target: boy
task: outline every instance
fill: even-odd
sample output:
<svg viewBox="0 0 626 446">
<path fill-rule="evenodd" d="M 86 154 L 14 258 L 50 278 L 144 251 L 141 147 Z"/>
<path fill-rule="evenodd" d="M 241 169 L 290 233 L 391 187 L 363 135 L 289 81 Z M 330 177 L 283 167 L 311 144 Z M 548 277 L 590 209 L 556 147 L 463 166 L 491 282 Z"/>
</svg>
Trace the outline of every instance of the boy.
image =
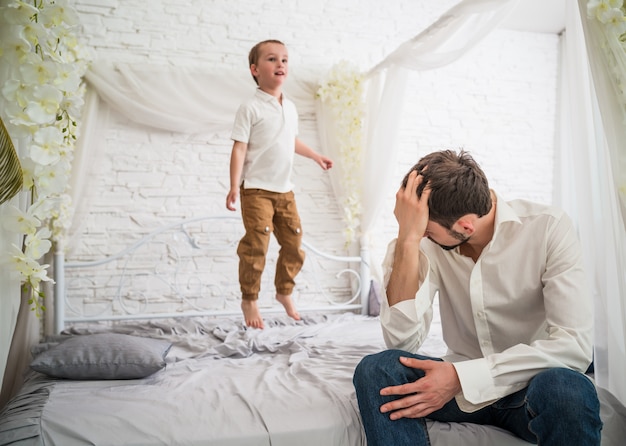
<svg viewBox="0 0 626 446">
<path fill-rule="evenodd" d="M 257 303 L 260 284 L 271 231 L 281 247 L 277 260 L 275 280 L 276 298 L 284 307 L 288 315 L 295 320 L 301 319 L 291 299 L 296 277 L 304 261 L 304 253 L 301 248 L 302 229 L 292 189 L 291 176 L 294 153 L 310 158 L 326 170 L 332 167 L 332 161 L 318 153 L 298 139 L 298 117 L 296 107 L 281 91 L 288 74 L 288 53 L 284 44 L 277 40 L 267 40 L 254 45 L 249 54 L 250 73 L 258 86 L 255 96 L 241 105 L 237 113 L 231 136 L 234 142 L 230 162 L 230 188 L 226 201 L 226 208 L 232 211 L 240 193 L 242 217 L 246 233 L 240 241 L 237 250 L 239 258 L 239 278 L 242 295 L 241 305 L 246 325 L 250 327 L 263 329 L 264 325 Z"/>
</svg>

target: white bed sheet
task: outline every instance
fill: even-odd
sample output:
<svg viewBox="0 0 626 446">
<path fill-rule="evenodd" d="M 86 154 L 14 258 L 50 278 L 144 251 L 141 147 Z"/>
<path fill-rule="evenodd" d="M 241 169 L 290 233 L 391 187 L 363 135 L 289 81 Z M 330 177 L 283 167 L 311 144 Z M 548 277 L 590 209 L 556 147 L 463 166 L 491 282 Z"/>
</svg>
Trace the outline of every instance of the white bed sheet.
<svg viewBox="0 0 626 446">
<path fill-rule="evenodd" d="M 159 445 L 282 446 L 354 446 L 366 444 L 352 382 L 353 369 L 364 355 L 380 351 L 384 347 L 378 319 L 350 314 L 332 316 L 306 316 L 303 322 L 294 322 L 285 317 L 268 320 L 266 330 L 245 329 L 238 321 L 206 319 L 177 321 L 167 320 L 146 324 L 120 325 L 114 329 L 118 332 L 169 339 L 174 343 L 165 369 L 145 379 L 122 381 L 57 381 L 32 373 L 24 389 L 0 419 L 0 445 L 106 445 L 147 446 Z M 506 432 L 492 427 L 429 422 L 429 431 L 433 445 L 519 446 L 528 444 Z M 603 415 L 612 413 L 611 431 L 617 440 L 626 438 L 626 415 L 615 402 L 604 398 Z M 445 346 L 440 338 L 431 336 L 423 348 L 423 354 L 439 355 Z M 604 446 L 623 446 L 623 441 L 615 442 L 609 437 Z M 99 329 L 75 329 L 73 333 L 90 333 Z"/>
</svg>

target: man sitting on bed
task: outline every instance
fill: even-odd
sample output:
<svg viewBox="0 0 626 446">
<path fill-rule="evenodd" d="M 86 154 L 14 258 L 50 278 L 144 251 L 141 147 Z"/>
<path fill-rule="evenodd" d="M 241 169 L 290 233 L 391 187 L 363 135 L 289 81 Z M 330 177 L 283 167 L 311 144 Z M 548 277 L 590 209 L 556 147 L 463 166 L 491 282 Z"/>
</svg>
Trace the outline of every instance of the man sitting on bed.
<svg viewBox="0 0 626 446">
<path fill-rule="evenodd" d="M 390 243 L 384 263 L 386 297 L 382 303 L 380 316 L 385 342 L 392 349 L 363 358 L 353 377 L 368 446 L 430 445 L 425 419 L 494 425 L 507 430 L 529 442 L 547 446 L 599 446 L 602 423 L 599 416 L 599 403 L 593 383 L 584 374 L 592 360 L 592 299 L 588 291 L 577 233 L 566 213 L 551 207 L 521 200 L 507 202 L 490 189 L 484 173 L 467 152 L 441 151 L 424 156 L 407 174 L 396 196 L 395 214 L 399 227 L 397 238 Z M 432 301 L 438 292 L 443 334 L 449 350 L 444 360 L 415 354 L 427 336 L 432 316 Z"/>
</svg>

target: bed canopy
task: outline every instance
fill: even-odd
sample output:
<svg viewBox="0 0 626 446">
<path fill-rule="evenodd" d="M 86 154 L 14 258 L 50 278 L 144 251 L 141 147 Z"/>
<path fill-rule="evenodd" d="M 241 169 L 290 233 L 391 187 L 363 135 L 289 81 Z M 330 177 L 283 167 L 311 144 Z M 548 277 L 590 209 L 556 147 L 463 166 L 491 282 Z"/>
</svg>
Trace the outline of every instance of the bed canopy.
<svg viewBox="0 0 626 446">
<path fill-rule="evenodd" d="M 561 147 L 562 181 L 556 201 L 561 204 L 578 220 L 589 263 L 603 331 L 598 334 L 600 349 L 596 365 L 602 385 L 626 402 L 626 385 L 621 377 L 626 364 L 624 344 L 626 329 L 624 258 L 626 254 L 623 217 L 619 212 L 616 183 L 625 169 L 610 168 L 618 165 L 620 142 L 626 138 L 622 121 L 624 114 L 616 114 L 616 99 L 607 80 L 607 69 L 596 52 L 598 25 L 590 26 L 586 18 L 586 0 L 578 0 L 578 6 L 568 10 L 567 34 L 563 40 L 564 88 L 573 90 L 576 94 L 563 94 Z M 254 87 L 247 75 L 203 72 L 179 67 L 122 64 L 97 60 L 84 76 L 88 86 L 81 125 L 81 137 L 77 143 L 70 181 L 76 211 L 72 228 L 57 242 L 56 251 L 63 252 L 75 242 L 80 232 L 77 222 L 90 204 L 79 195 L 89 188 L 89 166 L 101 151 L 99 135 L 106 129 L 109 110 L 139 124 L 167 131 L 189 133 L 222 132 L 230 128 L 237 104 L 250 95 Z M 364 134 L 362 152 L 363 165 L 355 183 L 361 202 L 360 226 L 356 245 L 367 246 L 382 203 L 384 188 L 363 180 L 375 173 L 381 184 L 388 184 L 396 160 L 395 139 L 403 95 L 410 71 L 433 69 L 452 62 L 466 53 L 497 26 L 516 6 L 518 0 L 463 0 L 425 30 L 403 44 L 363 76 L 366 81 Z M 3 353 L 11 344 L 11 355 L 0 357 L 1 370 L 6 369 L 0 407 L 21 379 L 11 372 L 27 362 L 28 347 L 39 339 L 38 321 L 23 303 L 18 319 L 19 287 L 1 299 L 3 307 L 0 338 Z M 300 113 L 315 113 L 323 151 L 332 158 L 340 159 L 335 142 L 341 129 L 335 126 L 330 106 L 316 97 L 320 80 L 291 77 L 285 92 L 295 101 Z M 340 204 L 349 193 L 341 179 L 349 173 L 339 165 L 330 171 L 333 190 Z M 595 91 L 591 90 L 584 48 L 587 41 Z M 584 107 L 572 107 L 566 101 L 582 100 Z M 610 230 L 599 230 L 593 225 L 610 224 Z M 592 117 L 596 96 L 600 113 Z M 592 221 L 592 215 L 604 215 L 602 222 Z M 581 138 L 570 134 L 571 128 L 585 135 Z M 600 233 L 613 239 L 596 240 Z M 604 132 L 606 140 L 594 140 Z M 604 202 L 598 203 L 597 196 L 603 196 Z"/>
</svg>

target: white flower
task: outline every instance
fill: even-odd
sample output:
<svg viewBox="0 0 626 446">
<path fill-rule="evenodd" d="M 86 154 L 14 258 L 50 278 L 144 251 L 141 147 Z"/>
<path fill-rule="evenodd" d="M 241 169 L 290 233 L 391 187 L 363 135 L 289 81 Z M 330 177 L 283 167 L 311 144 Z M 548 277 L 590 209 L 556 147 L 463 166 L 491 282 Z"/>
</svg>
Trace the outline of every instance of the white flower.
<svg viewBox="0 0 626 446">
<path fill-rule="evenodd" d="M 48 126 L 40 129 L 35 133 L 33 143 L 30 148 L 30 158 L 42 165 L 49 165 L 58 162 L 60 159 L 60 150 L 63 145 L 64 137 L 61 130 L 53 126 Z"/>
<path fill-rule="evenodd" d="M 336 139 L 339 149 L 341 164 L 344 168 L 345 172 L 341 179 L 342 186 L 344 190 L 343 204 L 346 240 L 348 244 L 355 238 L 360 222 L 360 217 L 362 210 L 360 191 L 360 186 L 362 178 L 362 167 L 361 163 L 363 151 L 365 109 L 364 98 L 364 77 L 355 66 L 343 60 L 333 67 L 321 83 L 317 92 L 318 98 L 329 105 L 332 113 Z"/>
<path fill-rule="evenodd" d="M 37 129 L 37 124 L 33 122 L 26 112 L 25 108 L 21 107 L 18 102 L 7 102 L 4 111 L 9 120 L 9 124 L 13 126 L 7 130 L 13 131 L 12 135 L 12 139 L 16 138 L 31 137 Z"/>
<path fill-rule="evenodd" d="M 25 25 L 30 24 L 33 16 L 34 16 L 38 13 L 38 9 L 32 5 L 23 1 L 18 0 L 0 9 L 0 11 L 8 24 Z"/>
<path fill-rule="evenodd" d="M 27 115 L 31 118 L 33 122 L 40 124 L 46 124 L 54 121 L 60 108 L 60 104 L 63 98 L 63 93 L 58 89 L 50 85 L 39 85 L 35 87 L 33 94 L 33 101 L 29 102 L 25 110 Z"/>
<path fill-rule="evenodd" d="M 71 26 L 79 24 L 79 18 L 75 10 L 68 6 L 68 2 L 64 0 L 56 0 L 50 3 L 47 7 L 42 10 L 40 14 L 40 20 L 47 24 L 47 26 L 54 26 L 54 27 L 62 25 L 67 26 Z"/>
<path fill-rule="evenodd" d="M 25 246 L 24 255 L 33 259 L 39 259 L 51 249 L 52 245 L 49 239 L 51 235 L 51 231 L 47 228 L 42 228 L 34 234 L 28 234 L 24 242 Z"/>
<path fill-rule="evenodd" d="M 47 61 L 35 58 L 33 62 L 20 66 L 20 73 L 24 82 L 27 83 L 41 86 L 45 86 L 50 80 L 56 79 L 57 65 L 54 61 Z"/>
<path fill-rule="evenodd" d="M 58 194 L 63 192 L 67 186 L 67 172 L 58 165 L 47 166 L 41 165 L 36 165 L 34 172 L 35 186 L 47 194 Z"/>
<path fill-rule="evenodd" d="M 7 66 L 19 66 L 24 63 L 25 63 L 31 53 L 33 46 L 26 40 L 17 36 L 13 36 L 2 43 L 2 57 L 6 62 Z"/>
<path fill-rule="evenodd" d="M 608 11 L 605 17 L 605 21 L 602 23 L 606 24 L 610 31 L 611 32 L 619 36 L 626 32 L 626 20 L 623 13 L 621 9 L 612 9 Z"/>
<path fill-rule="evenodd" d="M 31 23 L 24 26 L 20 29 L 19 35 L 30 43 L 34 47 L 44 44 L 45 45 L 48 34 L 48 31 L 44 27 L 37 23 Z"/>
<path fill-rule="evenodd" d="M 46 270 L 50 265 L 41 265 L 36 261 L 28 256 L 19 249 L 16 245 L 12 245 L 10 255 L 10 263 L 13 264 L 13 269 L 17 271 L 23 279 L 33 287 L 37 287 L 40 281 L 47 281 L 51 280 L 47 276 Z"/>
<path fill-rule="evenodd" d="M 595 17 L 604 24 L 610 14 L 610 10 L 619 9 L 623 6 L 623 0 L 590 0 L 587 5 L 587 11 L 589 17 Z"/>
<path fill-rule="evenodd" d="M 590 0 L 587 5 L 587 11 L 588 17 L 593 18 L 595 17 L 600 23 L 607 25 L 607 29 L 618 36 L 623 35 L 626 31 L 626 20 L 623 9 L 623 0 Z"/>
<path fill-rule="evenodd" d="M 81 79 L 78 73 L 77 73 L 74 65 L 69 63 L 65 63 L 58 65 L 57 75 L 54 81 L 54 85 L 61 90 L 68 91 L 76 91 L 80 88 Z"/>
<path fill-rule="evenodd" d="M 16 79 L 8 79 L 2 89 L 2 94 L 8 101 L 13 103 L 22 109 L 26 107 L 29 101 L 28 98 L 32 96 L 32 88 L 20 80 Z"/>
<path fill-rule="evenodd" d="M 608 63 L 609 71 L 613 78 L 613 83 L 616 89 L 623 116 L 626 122 L 626 76 L 623 71 L 623 68 L 626 64 L 626 24 L 625 9 L 623 0 L 589 0 L 587 6 L 588 18 L 597 20 L 601 25 L 599 28 L 600 32 L 604 39 L 600 46 Z"/>
<path fill-rule="evenodd" d="M 0 63 L 6 76 L 0 99 L 0 113 L 13 140 L 17 142 L 24 179 L 24 187 L 31 192 L 33 203 L 24 213 L 16 208 L 4 214 L 2 226 L 25 236 L 23 251 L 16 246 L 4 257 L 0 257 L 0 262 L 9 260 L 10 270 L 19 273 L 24 284 L 30 285 L 32 293 L 30 302 L 37 310 L 41 310 L 38 287 L 41 280 L 47 280 L 47 265 L 40 265 L 37 260 L 51 249 L 52 240 L 61 239 L 69 227 L 73 211 L 71 197 L 67 194 L 74 143 L 76 137 L 85 88 L 81 80 L 93 54 L 81 44 L 76 34 L 78 16 L 67 0 L 43 0 L 30 3 L 20 0 L 8 0 L 6 6 L 0 7 L 0 28 L 4 32 L 0 43 Z"/>
<path fill-rule="evenodd" d="M 2 226 L 6 229 L 10 231 L 22 234 L 34 234 L 41 223 L 41 221 L 30 213 L 31 209 L 25 212 L 14 206 L 8 206 L 7 210 L 2 221 Z"/>
</svg>

